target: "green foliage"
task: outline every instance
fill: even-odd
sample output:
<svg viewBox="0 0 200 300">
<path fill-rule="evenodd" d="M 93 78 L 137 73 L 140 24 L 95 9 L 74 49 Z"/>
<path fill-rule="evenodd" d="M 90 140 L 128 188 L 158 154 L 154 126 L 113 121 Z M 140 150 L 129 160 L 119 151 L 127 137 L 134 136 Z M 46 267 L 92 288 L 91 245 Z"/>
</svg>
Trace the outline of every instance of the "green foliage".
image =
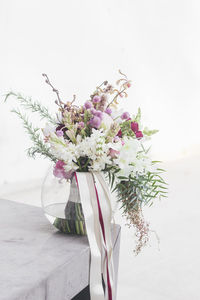
<svg viewBox="0 0 200 300">
<path fill-rule="evenodd" d="M 158 132 L 160 131 L 158 130 L 149 130 L 146 126 L 143 131 L 143 134 L 147 136 L 150 136 L 157 133 Z"/>
<path fill-rule="evenodd" d="M 38 154 L 43 155 L 41 156 L 47 157 L 53 161 L 56 162 L 56 158 L 50 153 L 49 148 L 42 140 L 40 137 L 39 130 L 41 129 L 37 128 L 34 128 L 32 124 L 32 123 L 29 122 L 27 117 L 24 115 L 18 110 L 13 109 L 12 112 L 13 112 L 23 121 L 23 125 L 29 136 L 34 145 L 34 146 L 27 149 L 27 153 L 29 157 L 35 158 L 35 155 Z"/>
<path fill-rule="evenodd" d="M 5 101 L 7 101 L 7 100 L 10 96 L 14 96 L 24 108 L 29 110 L 33 112 L 38 112 L 42 119 L 44 118 L 48 120 L 50 123 L 55 124 L 56 124 L 56 120 L 50 115 L 47 108 L 43 106 L 38 102 L 37 101 L 33 101 L 30 97 L 28 98 L 23 97 L 20 93 L 19 93 L 10 92 L 5 95 Z"/>
<path fill-rule="evenodd" d="M 135 137 L 135 135 L 131 128 L 131 124 L 132 120 L 128 120 L 128 121 L 120 123 L 120 127 L 122 132 L 122 136 Z"/>
<path fill-rule="evenodd" d="M 136 116 L 134 120 L 132 121 L 139 123 L 140 123 L 141 117 L 141 110 L 142 109 L 138 108 L 138 111 Z"/>
<path fill-rule="evenodd" d="M 92 131 L 91 132 L 91 128 L 92 127 L 88 126 L 89 119 L 90 120 L 92 115 L 91 114 L 88 110 L 85 110 L 84 113 L 84 118 L 85 130 L 85 134 L 86 136 L 90 136 Z"/>
<path fill-rule="evenodd" d="M 143 175 L 134 175 L 136 176 L 130 175 L 129 178 L 122 176 L 117 176 L 118 170 L 116 170 L 114 174 L 111 169 L 108 172 L 109 182 L 112 189 L 114 185 L 115 186 L 112 192 L 116 191 L 118 199 L 122 204 L 121 208 L 123 208 L 124 213 L 132 211 L 137 211 L 143 207 L 143 206 L 147 205 L 151 206 L 154 199 L 159 198 L 166 197 L 167 191 L 167 185 L 163 179 L 160 175 L 164 170 L 158 168 L 155 172 L 149 172 Z"/>
</svg>

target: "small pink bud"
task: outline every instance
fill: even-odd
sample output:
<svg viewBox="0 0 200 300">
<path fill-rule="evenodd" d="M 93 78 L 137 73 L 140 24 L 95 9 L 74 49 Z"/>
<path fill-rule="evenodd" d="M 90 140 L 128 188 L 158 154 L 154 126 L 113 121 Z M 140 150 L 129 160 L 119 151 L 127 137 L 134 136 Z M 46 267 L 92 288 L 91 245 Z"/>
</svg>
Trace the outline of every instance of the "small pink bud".
<svg viewBox="0 0 200 300">
<path fill-rule="evenodd" d="M 129 88 L 131 87 L 131 83 L 129 81 L 127 84 L 128 89 Z"/>
<path fill-rule="evenodd" d="M 130 118 L 130 114 L 128 112 L 124 112 L 121 116 L 122 121 L 123 120 L 126 120 Z"/>
<path fill-rule="evenodd" d="M 112 158 L 116 158 L 119 154 L 120 152 L 111 148 L 109 150 L 109 154 Z"/>
<path fill-rule="evenodd" d="M 84 106 L 86 109 L 90 109 L 92 106 L 92 105 L 91 101 L 86 101 L 84 105 Z"/>
<path fill-rule="evenodd" d="M 56 133 L 58 137 L 64 136 L 63 135 L 63 131 L 61 130 L 57 130 Z"/>
<path fill-rule="evenodd" d="M 79 128 L 84 128 L 85 125 L 84 122 L 79 122 L 78 125 Z"/>
<path fill-rule="evenodd" d="M 112 111 L 111 108 L 107 107 L 105 111 L 105 113 L 108 113 L 106 114 L 111 115 Z"/>
<path fill-rule="evenodd" d="M 101 97 L 96 95 L 97 96 L 94 96 L 92 100 L 94 104 L 95 103 L 99 103 L 101 101 Z"/>
</svg>

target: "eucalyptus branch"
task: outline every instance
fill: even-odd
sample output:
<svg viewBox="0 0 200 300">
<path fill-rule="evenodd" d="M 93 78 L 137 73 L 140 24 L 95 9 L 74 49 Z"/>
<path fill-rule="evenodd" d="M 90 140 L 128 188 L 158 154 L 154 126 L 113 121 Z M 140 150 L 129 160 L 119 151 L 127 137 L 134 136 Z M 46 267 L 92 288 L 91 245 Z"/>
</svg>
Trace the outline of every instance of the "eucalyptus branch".
<svg viewBox="0 0 200 300">
<path fill-rule="evenodd" d="M 5 102 L 11 96 L 13 96 L 18 99 L 20 103 L 24 108 L 28 109 L 33 112 L 38 112 L 43 120 L 43 118 L 44 118 L 48 120 L 50 123 L 55 124 L 56 124 L 56 119 L 53 118 L 49 113 L 47 108 L 41 105 L 38 101 L 34 101 L 30 98 L 24 97 L 19 93 L 15 93 L 11 91 L 5 95 Z"/>
<path fill-rule="evenodd" d="M 37 128 L 34 128 L 32 124 L 32 123 L 29 122 L 27 117 L 24 115 L 18 110 L 13 109 L 11 112 L 15 113 L 22 121 L 25 129 L 30 137 L 31 141 L 34 143 L 34 147 L 29 148 L 27 151 L 27 153 L 29 156 L 34 158 L 36 153 L 37 153 L 45 157 L 47 157 L 53 161 L 56 162 L 56 158 L 50 153 L 49 148 L 42 140 L 39 133 L 37 132 L 41 129 Z"/>
</svg>

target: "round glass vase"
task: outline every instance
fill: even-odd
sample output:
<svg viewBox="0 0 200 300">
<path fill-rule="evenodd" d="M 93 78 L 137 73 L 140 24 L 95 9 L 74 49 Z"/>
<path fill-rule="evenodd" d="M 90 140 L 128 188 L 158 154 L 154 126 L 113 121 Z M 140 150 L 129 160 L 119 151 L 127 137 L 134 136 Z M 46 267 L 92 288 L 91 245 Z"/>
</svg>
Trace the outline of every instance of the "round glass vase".
<svg viewBox="0 0 200 300">
<path fill-rule="evenodd" d="M 43 183 L 41 197 L 42 207 L 44 211 L 45 215 L 50 222 L 52 224 L 60 231 L 67 234 L 86 235 L 86 230 L 85 221 L 83 213 L 82 206 L 80 199 L 80 196 L 76 181 L 75 176 L 68 180 L 64 179 L 59 179 L 53 175 L 53 165 L 48 171 L 48 172 Z"/>
</svg>

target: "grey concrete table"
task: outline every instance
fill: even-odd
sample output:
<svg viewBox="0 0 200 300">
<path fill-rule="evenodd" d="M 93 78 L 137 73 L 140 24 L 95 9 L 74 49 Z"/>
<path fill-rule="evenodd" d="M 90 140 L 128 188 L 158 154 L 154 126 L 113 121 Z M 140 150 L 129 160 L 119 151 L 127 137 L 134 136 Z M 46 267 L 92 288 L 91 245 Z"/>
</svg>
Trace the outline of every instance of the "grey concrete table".
<svg viewBox="0 0 200 300">
<path fill-rule="evenodd" d="M 90 300 L 88 289 L 89 279 L 89 268 L 90 252 L 87 237 L 82 237 L 66 235 L 58 232 L 54 228 L 45 218 L 41 209 L 36 207 L 25 205 L 2 199 L 0 202 L 0 300 L 67 300 L 71 299 Z M 118 270 L 118 262 L 120 238 L 120 228 L 117 224 L 113 230 L 114 261 L 116 278 Z"/>
</svg>

